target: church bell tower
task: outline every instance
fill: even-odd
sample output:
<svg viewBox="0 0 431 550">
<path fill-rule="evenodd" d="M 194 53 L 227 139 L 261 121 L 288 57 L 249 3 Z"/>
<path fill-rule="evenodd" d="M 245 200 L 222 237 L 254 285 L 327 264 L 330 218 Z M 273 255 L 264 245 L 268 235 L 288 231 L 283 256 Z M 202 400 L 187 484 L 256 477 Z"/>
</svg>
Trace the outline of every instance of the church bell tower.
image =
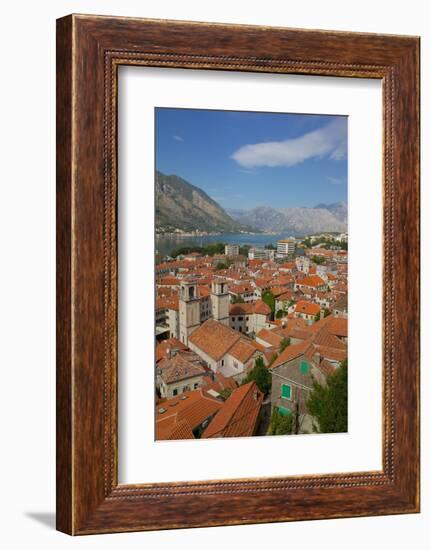
<svg viewBox="0 0 431 550">
<path fill-rule="evenodd" d="M 179 332 L 180 340 L 183 344 L 188 345 L 188 339 L 194 330 L 200 326 L 200 302 L 198 294 L 198 290 L 196 281 L 182 281 L 180 285 L 179 308 Z"/>
<path fill-rule="evenodd" d="M 230 299 L 228 291 L 228 287 L 227 283 L 225 279 L 214 279 L 212 283 L 211 298 L 212 315 L 213 319 L 218 321 L 226 326 L 229 326 L 229 309 Z"/>
</svg>

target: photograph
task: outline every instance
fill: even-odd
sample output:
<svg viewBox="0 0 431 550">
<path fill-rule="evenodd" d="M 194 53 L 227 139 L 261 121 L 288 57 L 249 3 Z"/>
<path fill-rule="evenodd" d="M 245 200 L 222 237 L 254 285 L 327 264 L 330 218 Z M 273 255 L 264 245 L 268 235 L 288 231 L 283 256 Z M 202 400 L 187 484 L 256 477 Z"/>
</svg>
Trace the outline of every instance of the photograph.
<svg viewBox="0 0 431 550">
<path fill-rule="evenodd" d="M 340 115 L 240 111 L 155 107 L 155 259 L 155 441 L 348 432 L 348 116 Z"/>
</svg>

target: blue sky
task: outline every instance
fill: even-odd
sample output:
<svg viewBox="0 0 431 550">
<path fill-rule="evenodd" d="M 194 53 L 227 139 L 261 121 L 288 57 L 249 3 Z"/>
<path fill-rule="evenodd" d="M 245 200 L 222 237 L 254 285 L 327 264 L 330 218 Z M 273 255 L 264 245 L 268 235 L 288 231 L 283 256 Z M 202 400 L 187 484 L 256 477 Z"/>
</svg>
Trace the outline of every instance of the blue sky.
<svg viewBox="0 0 431 550">
<path fill-rule="evenodd" d="M 224 208 L 234 208 L 247 209 L 262 205 L 282 208 L 303 206 L 312 207 L 320 203 L 347 201 L 347 117 L 340 116 L 307 115 L 272 113 L 156 108 L 156 168 L 166 174 L 175 174 L 201 188 Z"/>
</svg>

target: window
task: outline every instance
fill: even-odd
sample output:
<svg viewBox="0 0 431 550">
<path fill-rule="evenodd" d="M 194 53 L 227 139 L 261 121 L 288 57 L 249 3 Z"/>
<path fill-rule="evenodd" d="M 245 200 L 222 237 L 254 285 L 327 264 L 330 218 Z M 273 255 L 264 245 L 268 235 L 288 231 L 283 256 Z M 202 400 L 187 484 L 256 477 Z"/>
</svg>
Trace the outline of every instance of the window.
<svg viewBox="0 0 431 550">
<path fill-rule="evenodd" d="M 221 365 L 224 366 L 224 358 L 221 362 Z"/>
<path fill-rule="evenodd" d="M 178 393 L 178 389 L 176 388 L 174 389 L 173 390 L 173 396 L 176 396 Z"/>
<path fill-rule="evenodd" d="M 308 373 L 309 367 L 308 362 L 303 360 L 300 364 L 300 372 L 305 375 L 306 374 Z"/>
<path fill-rule="evenodd" d="M 199 385 L 198 383 L 194 383 L 194 389 L 197 389 Z"/>
<path fill-rule="evenodd" d="M 282 384 L 281 389 L 281 397 L 284 399 L 291 399 L 291 386 L 287 384 Z"/>
<path fill-rule="evenodd" d="M 291 414 L 291 410 L 289 408 L 285 407 L 278 407 L 278 412 L 283 416 L 287 416 Z"/>
<path fill-rule="evenodd" d="M 243 317 L 241 316 L 239 316 L 238 319 L 238 321 L 243 321 Z"/>
</svg>

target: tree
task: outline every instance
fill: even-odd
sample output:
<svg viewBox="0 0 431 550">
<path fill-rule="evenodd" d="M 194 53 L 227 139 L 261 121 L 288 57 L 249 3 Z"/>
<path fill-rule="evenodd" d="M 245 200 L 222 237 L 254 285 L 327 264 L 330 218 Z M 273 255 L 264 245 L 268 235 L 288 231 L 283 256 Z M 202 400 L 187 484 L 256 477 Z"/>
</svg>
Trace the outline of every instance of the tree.
<svg viewBox="0 0 431 550">
<path fill-rule="evenodd" d="M 310 396 L 307 402 L 307 407 L 310 414 L 317 420 L 318 424 L 315 428 L 319 433 L 334 433 L 347 432 L 347 403 L 348 399 L 347 390 L 348 372 L 346 359 L 333 374 L 328 376 L 326 385 L 315 382 Z"/>
<path fill-rule="evenodd" d="M 224 388 L 220 393 L 220 395 L 225 401 L 229 398 L 232 393 L 232 388 Z"/>
<path fill-rule="evenodd" d="M 232 296 L 231 299 L 231 303 L 233 304 L 240 303 L 244 303 L 244 299 L 239 295 L 235 296 Z"/>
<path fill-rule="evenodd" d="M 248 256 L 248 253 L 251 247 L 250 245 L 242 245 L 244 246 L 240 246 L 239 250 L 239 254 L 244 256 Z"/>
<path fill-rule="evenodd" d="M 331 314 L 331 311 L 327 308 L 325 308 L 324 311 L 324 318 L 325 318 Z"/>
<path fill-rule="evenodd" d="M 290 338 L 283 338 L 283 339 L 280 344 L 279 349 L 280 353 L 281 353 L 289 346 L 291 342 L 290 343 Z"/>
<path fill-rule="evenodd" d="M 279 319 L 280 319 L 284 316 L 286 312 L 282 309 L 279 309 L 276 314 L 276 318 Z"/>
<path fill-rule="evenodd" d="M 276 407 L 275 407 L 272 412 L 269 429 L 268 431 L 268 435 L 281 435 L 292 434 L 293 414 L 282 415 Z"/>
<path fill-rule="evenodd" d="M 320 265 L 324 264 L 326 261 L 325 257 L 319 256 L 314 256 L 313 255 L 312 260 L 315 264 Z"/>
<path fill-rule="evenodd" d="M 318 322 L 320 319 L 320 312 L 316 314 L 314 318 L 314 322 Z"/>
<path fill-rule="evenodd" d="M 252 381 L 255 381 L 258 387 L 265 395 L 268 394 L 271 388 L 272 380 L 271 373 L 265 365 L 262 357 L 258 357 L 255 362 L 254 366 L 249 372 L 244 380 L 243 379 L 242 385 L 246 384 Z"/>
<path fill-rule="evenodd" d="M 223 262 L 218 262 L 215 267 L 215 269 L 216 271 L 228 269 L 232 263 L 230 260 L 226 260 Z"/>
<path fill-rule="evenodd" d="M 270 308 L 273 314 L 275 310 L 275 297 L 271 290 L 267 290 L 262 293 L 262 301 L 266 303 Z"/>
<path fill-rule="evenodd" d="M 270 243 L 272 244 L 268 244 L 264 246 L 265 249 L 270 250 L 277 250 L 277 248 L 274 244 Z"/>
</svg>

